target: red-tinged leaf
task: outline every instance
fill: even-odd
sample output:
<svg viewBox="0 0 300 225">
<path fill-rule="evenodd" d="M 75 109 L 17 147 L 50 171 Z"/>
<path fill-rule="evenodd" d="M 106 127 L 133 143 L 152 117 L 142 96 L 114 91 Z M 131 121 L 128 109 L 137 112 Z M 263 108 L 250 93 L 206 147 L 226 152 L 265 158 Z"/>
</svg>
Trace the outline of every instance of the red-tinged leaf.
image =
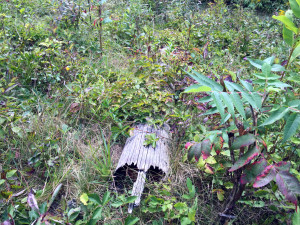
<svg viewBox="0 0 300 225">
<path fill-rule="evenodd" d="M 39 208 L 36 200 L 34 195 L 32 191 L 30 191 L 30 193 L 28 195 L 27 202 L 31 209 L 39 213 Z"/>
<path fill-rule="evenodd" d="M 232 172 L 244 166 L 250 162 L 253 159 L 260 154 L 260 149 L 256 146 L 255 146 L 248 151 L 235 162 L 233 166 L 229 169 L 229 172 Z"/>
<path fill-rule="evenodd" d="M 260 138 L 257 138 L 258 141 L 263 144 L 264 147 L 266 151 L 268 150 L 266 142 Z"/>
<path fill-rule="evenodd" d="M 279 162 L 273 165 L 277 168 L 275 169 L 277 169 L 281 171 L 289 171 L 290 169 L 291 164 L 290 162 L 286 162 L 283 161 Z"/>
<path fill-rule="evenodd" d="M 194 144 L 190 142 L 187 142 L 185 146 L 185 149 L 187 149 Z"/>
<path fill-rule="evenodd" d="M 206 163 L 205 166 L 205 172 L 210 174 L 214 174 L 214 170 L 213 169 L 210 165 Z"/>
<path fill-rule="evenodd" d="M 266 185 L 272 181 L 275 177 L 276 175 L 276 171 L 274 167 L 274 165 L 268 165 L 264 170 L 259 176 L 257 176 L 253 185 L 253 187 L 258 188 L 262 187 Z"/>
<path fill-rule="evenodd" d="M 251 182 L 255 181 L 256 177 L 267 167 L 267 163 L 266 159 L 262 158 L 261 160 L 253 163 L 246 168 L 243 175 L 241 177 L 241 181 L 240 179 L 241 184 L 251 183 Z"/>
<path fill-rule="evenodd" d="M 221 151 L 223 147 L 224 141 L 224 140 L 221 136 L 217 138 L 216 138 L 214 142 L 214 148 L 216 152 L 219 151 Z"/>
<path fill-rule="evenodd" d="M 202 141 L 201 149 L 203 160 L 207 159 L 210 155 L 211 149 L 212 149 L 212 145 L 209 139 Z"/>
<path fill-rule="evenodd" d="M 233 149 L 238 149 L 242 147 L 248 146 L 254 143 L 256 140 L 255 136 L 252 134 L 248 133 L 248 134 L 241 136 L 237 137 L 235 141 L 233 143 L 231 147 Z"/>
<path fill-rule="evenodd" d="M 276 176 L 276 182 L 278 186 L 278 188 L 288 201 L 289 201 L 297 205 L 297 194 L 300 194 L 300 184 L 297 178 L 295 177 L 287 171 L 279 171 Z"/>
<path fill-rule="evenodd" d="M 191 148 L 188 152 L 188 153 L 187 157 L 190 162 L 193 158 L 194 156 L 194 153 L 195 149 L 193 148 Z"/>
<path fill-rule="evenodd" d="M 194 156 L 197 161 L 200 157 L 201 155 L 201 148 L 202 144 L 201 143 L 198 143 L 194 144 L 192 147 L 191 145 L 190 152 L 192 152 L 188 155 L 189 159 L 190 161 Z"/>
</svg>

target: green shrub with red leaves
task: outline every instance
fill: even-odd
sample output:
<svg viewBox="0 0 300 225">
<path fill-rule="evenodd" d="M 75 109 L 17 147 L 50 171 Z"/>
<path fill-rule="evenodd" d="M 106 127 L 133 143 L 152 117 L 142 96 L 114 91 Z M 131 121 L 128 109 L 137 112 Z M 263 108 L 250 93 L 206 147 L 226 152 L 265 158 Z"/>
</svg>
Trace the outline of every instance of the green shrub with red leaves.
<svg viewBox="0 0 300 225">
<path fill-rule="evenodd" d="M 243 80 L 241 75 L 232 75 L 230 79 L 219 76 L 216 80 L 205 76 L 193 70 L 186 71 L 197 83 L 186 88 L 185 93 L 205 92 L 208 96 L 199 100 L 199 102 L 208 104 L 211 108 L 202 115 L 220 114 L 220 129 L 207 132 L 206 139 L 193 143 L 188 143 L 185 147 L 189 149 L 188 156 L 189 161 L 195 158 L 198 166 L 208 173 L 223 173 L 223 179 L 232 181 L 233 186 L 222 211 L 220 215 L 220 221 L 224 221 L 242 195 L 249 183 L 255 188 L 267 188 L 272 181 L 276 182 L 278 189 L 288 202 L 293 203 L 297 209 L 297 196 L 300 192 L 300 182 L 293 174 L 299 175 L 297 171 L 299 165 L 295 159 L 295 154 L 282 151 L 288 146 L 295 146 L 298 139 L 297 132 L 300 126 L 300 101 L 297 96 L 299 89 L 299 81 L 292 75 L 300 71 L 297 67 L 289 68 L 292 63 L 300 54 L 300 45 L 299 41 L 300 29 L 293 21 L 293 17 L 300 18 L 300 1 L 290 0 L 292 10 L 288 10 L 285 15 L 272 17 L 284 23 L 283 34 L 284 41 L 291 47 L 287 60 L 280 64 L 274 63 L 274 56 L 261 60 L 248 58 L 249 62 L 258 70 L 253 75 L 253 80 Z"/>
</svg>

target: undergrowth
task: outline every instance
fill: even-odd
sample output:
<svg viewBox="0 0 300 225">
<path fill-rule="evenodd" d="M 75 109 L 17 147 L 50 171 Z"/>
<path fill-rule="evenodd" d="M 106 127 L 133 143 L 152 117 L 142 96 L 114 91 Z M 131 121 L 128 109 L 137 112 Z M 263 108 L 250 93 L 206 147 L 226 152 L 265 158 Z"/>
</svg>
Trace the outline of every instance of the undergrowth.
<svg viewBox="0 0 300 225">
<path fill-rule="evenodd" d="M 11 0 L 2 2 L 0 6 L 0 181 L 0 208 L 2 224 L 217 224 L 227 198 L 234 185 L 226 168 L 232 166 L 227 148 L 217 160 L 210 158 L 211 167 L 188 162 L 187 151 L 184 146 L 187 141 L 201 142 L 213 131 L 233 127 L 234 119 L 227 120 L 226 127 L 219 118 L 219 112 L 206 113 L 217 105 L 201 102 L 201 97 L 208 97 L 211 93 L 205 91 L 188 94 L 184 93 L 185 88 L 198 82 L 188 75 L 192 69 L 216 82 L 235 81 L 237 77 L 252 84 L 258 70 L 251 66 L 247 59 L 263 59 L 273 56 L 274 63 L 286 66 L 291 47 L 282 40 L 281 25 L 270 14 L 283 15 L 290 6 L 285 1 L 269 4 L 269 0 L 253 1 L 217 1 L 201 4 L 197 1 L 146 1 L 142 0 L 120 1 L 95 1 L 91 0 L 65 1 Z M 139 123 L 147 123 L 157 126 L 168 124 L 173 141 L 170 150 L 170 173 L 163 182 L 146 184 L 141 204 L 130 216 L 127 212 L 128 203 L 134 202 L 135 198 L 130 196 L 130 189 L 118 194 L 114 185 L 112 175 L 132 126 Z M 260 190 L 247 189 L 229 214 L 225 214 L 228 224 L 263 224 L 294 223 L 299 217 L 292 204 L 284 200 L 273 181 L 268 187 Z M 275 152 L 272 161 L 277 162 L 286 159 L 291 162 L 291 173 L 299 180 L 299 136 L 296 131 L 285 143 L 281 143 L 286 118 L 281 117 L 275 124 L 262 130 L 266 144 Z M 299 62 L 296 55 L 294 62 L 290 64 L 284 80 L 289 86 L 269 88 L 275 101 L 299 100 Z M 295 48 L 299 41 L 299 28 L 295 39 Z M 249 107 L 245 110 L 248 119 L 251 113 Z M 299 25 L 299 16 L 294 18 L 294 23 Z M 265 113 L 260 120 L 267 118 Z"/>
</svg>

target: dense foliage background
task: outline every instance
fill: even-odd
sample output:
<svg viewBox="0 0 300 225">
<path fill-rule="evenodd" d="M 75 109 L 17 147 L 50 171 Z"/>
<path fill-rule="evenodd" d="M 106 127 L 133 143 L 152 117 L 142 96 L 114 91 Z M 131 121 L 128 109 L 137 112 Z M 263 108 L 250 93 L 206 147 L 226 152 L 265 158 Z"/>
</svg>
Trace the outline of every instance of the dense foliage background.
<svg viewBox="0 0 300 225">
<path fill-rule="evenodd" d="M 208 1 L 182 0 L 132 0 L 128 1 L 102 0 L 3 0 L 0 5 L 0 209 L 2 224 L 227 224 L 300 224 L 297 196 L 300 192 L 299 173 L 300 140 L 299 133 L 300 117 L 299 82 L 300 54 L 299 35 L 300 0 L 225 0 Z M 158 126 L 168 123 L 173 140 L 171 148 L 171 171 L 167 179 L 159 183 L 147 182 L 141 205 L 134 210 L 133 214 L 127 214 L 127 205 L 136 199 L 130 196 L 130 189 L 121 194 L 115 191 L 112 174 L 132 125 L 145 122 Z"/>
</svg>

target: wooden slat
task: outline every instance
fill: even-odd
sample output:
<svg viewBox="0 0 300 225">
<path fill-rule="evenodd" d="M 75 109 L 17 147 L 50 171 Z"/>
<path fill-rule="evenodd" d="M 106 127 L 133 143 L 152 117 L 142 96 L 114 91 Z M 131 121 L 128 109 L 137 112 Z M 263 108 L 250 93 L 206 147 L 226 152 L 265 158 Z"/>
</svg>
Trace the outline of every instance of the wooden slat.
<svg viewBox="0 0 300 225">
<path fill-rule="evenodd" d="M 168 174 L 169 164 L 169 156 L 170 138 L 168 132 L 169 131 L 166 126 L 157 129 L 153 126 L 147 125 L 137 125 L 134 130 L 132 137 L 128 138 L 125 145 L 117 166 L 116 171 L 120 168 L 126 166 L 137 165 L 138 174 L 137 178 L 133 186 L 132 195 L 138 197 L 134 204 L 130 204 L 128 211 L 131 213 L 134 205 L 139 205 L 141 196 L 143 191 L 147 172 L 151 166 L 160 170 L 166 175 Z M 144 146 L 144 142 L 147 134 L 148 135 L 154 132 L 159 139 L 156 143 L 156 147 L 154 148 L 150 145 L 148 146 Z"/>
</svg>

